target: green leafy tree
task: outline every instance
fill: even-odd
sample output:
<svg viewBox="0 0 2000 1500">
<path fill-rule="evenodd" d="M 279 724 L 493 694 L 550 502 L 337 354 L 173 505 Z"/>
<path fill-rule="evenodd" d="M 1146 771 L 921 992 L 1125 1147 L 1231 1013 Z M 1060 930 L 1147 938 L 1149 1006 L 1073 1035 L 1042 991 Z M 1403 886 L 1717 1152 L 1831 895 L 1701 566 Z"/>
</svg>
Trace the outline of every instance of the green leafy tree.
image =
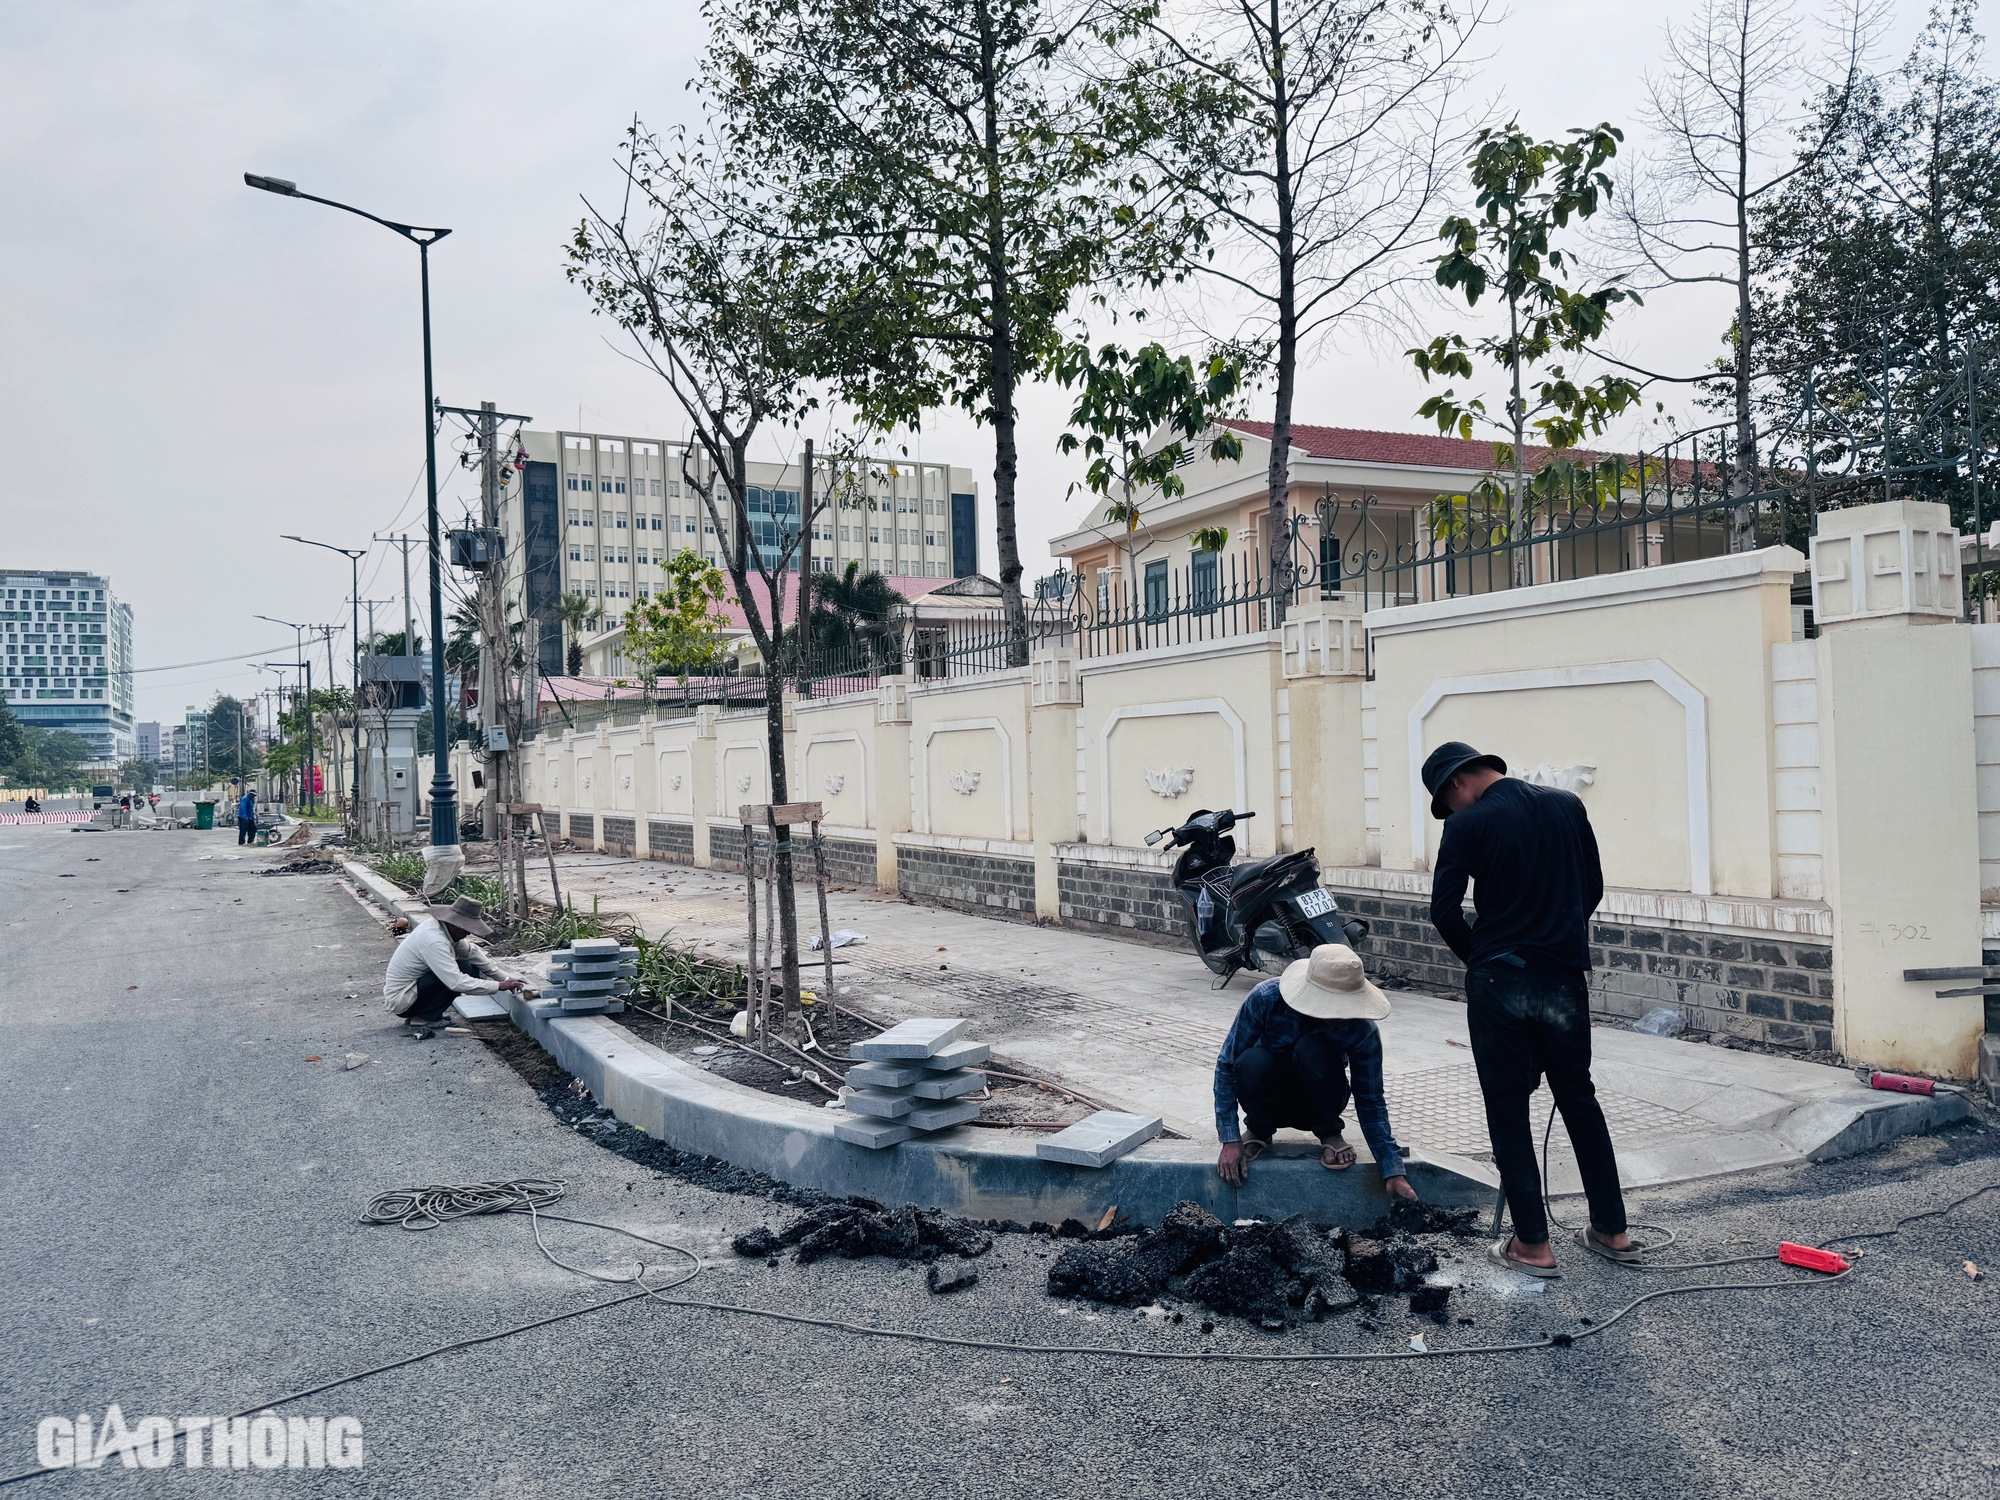
<svg viewBox="0 0 2000 1500">
<path fill-rule="evenodd" d="M 7 780 L 14 786 L 42 787 L 52 790 L 70 790 L 88 786 L 90 779 L 78 770 L 95 758 L 95 751 L 88 741 L 72 733 L 22 725 L 19 730 L 19 749 L 6 769 Z"/>
<path fill-rule="evenodd" d="M 1830 150 L 1814 157 L 1759 218 L 1764 278 L 1758 314 L 1771 342 L 1773 372 L 1764 395 L 1769 425 L 1795 423 L 1811 385 L 1816 402 L 1843 415 L 1855 436 L 1831 442 L 1824 417 L 1819 432 L 1823 464 L 1836 469 L 1844 445 L 1890 438 L 1901 445 L 1905 463 L 1965 444 L 1976 400 L 1982 434 L 1991 434 L 2000 404 L 2000 362 L 1993 331 L 2000 326 L 2000 86 L 1982 66 L 1974 0 L 1949 0 L 1936 6 L 1901 69 L 1864 87 Z M 1974 520 L 1970 464 L 1908 476 L 1908 491 L 1950 503 L 1962 526 Z M 1976 461 L 1989 491 L 2000 484 L 2000 468 L 1989 447 Z M 1837 96 L 1822 104 L 1823 118 L 1840 109 Z M 1880 498 L 1879 482 L 1865 495 Z"/>
<path fill-rule="evenodd" d="M 725 580 L 719 569 L 694 549 L 682 548 L 659 565 L 664 576 L 656 583 L 651 597 L 640 600 L 624 617 L 625 646 L 638 667 L 649 697 L 660 674 L 670 674 L 685 688 L 690 672 L 717 664 L 722 656 L 721 633 L 728 623 L 720 608 L 726 596 Z"/>
<path fill-rule="evenodd" d="M 1437 234 L 1449 247 L 1436 261 L 1435 280 L 1475 308 L 1490 288 L 1506 310 L 1506 331 L 1472 340 L 1448 333 L 1407 352 L 1424 378 L 1473 379 L 1475 354 L 1501 369 L 1509 393 L 1497 418 L 1482 398 L 1448 389 L 1428 399 L 1418 411 L 1444 432 L 1471 438 L 1478 427 L 1497 429 L 1506 439 L 1496 447 L 1496 469 L 1478 489 L 1489 504 L 1505 504 L 1513 542 L 1513 581 L 1518 587 L 1534 581 L 1528 540 L 1534 504 L 1557 501 L 1576 477 L 1573 464 L 1558 457 L 1528 478 L 1526 453 L 1530 432 L 1560 453 L 1639 402 L 1641 389 L 1631 378 L 1608 374 L 1591 381 L 1573 375 L 1553 356 L 1582 353 L 1608 330 L 1613 306 L 1638 297 L 1614 283 L 1583 288 L 1569 284 L 1577 268 L 1570 252 L 1556 243 L 1560 231 L 1599 212 L 1613 189 L 1605 166 L 1616 153 L 1623 134 L 1607 124 L 1570 132 L 1567 141 L 1536 141 L 1512 124 L 1480 131 L 1468 172 L 1476 192 L 1476 214 L 1449 216 Z M 1445 497 L 1444 517 L 1463 516 L 1469 496 Z"/>
<path fill-rule="evenodd" d="M 1088 460 L 1083 487 L 1109 501 L 1104 520 L 1122 529 L 1129 581 L 1136 566 L 1141 507 L 1148 498 L 1171 499 L 1186 492 L 1178 467 L 1195 452 L 1196 440 L 1208 431 L 1207 455 L 1220 462 L 1241 459 L 1241 437 L 1215 423 L 1242 387 L 1243 361 L 1223 353 L 1211 354 L 1200 367 L 1188 356 L 1172 356 L 1157 341 L 1129 353 L 1111 342 L 1094 349 L 1082 339 L 1065 346 L 1055 366 L 1057 380 L 1077 393 L 1069 418 L 1071 426 L 1057 442 L 1065 456 L 1081 450 Z"/>
<path fill-rule="evenodd" d="M 1012 659 L 1025 663 L 1027 650 L 1016 505 L 1021 386 L 1050 370 L 1062 347 L 1061 323 L 1075 295 L 1096 285 L 1151 223 L 1122 200 L 1149 197 L 1153 182 L 1121 133 L 1142 119 L 1092 97 L 1078 66 L 1079 51 L 1117 23 L 1117 7 L 1094 0 L 1075 5 L 1033 0 L 710 0 L 710 74 L 722 80 L 721 103 L 768 171 L 790 241 L 833 263 L 818 319 L 825 334 L 813 372 L 881 429 L 918 425 L 947 401 L 993 427 L 995 548 Z"/>
<path fill-rule="evenodd" d="M 4 774 L 20 755 L 24 746 L 23 726 L 4 701 L 0 701 L 0 774 Z"/>
</svg>

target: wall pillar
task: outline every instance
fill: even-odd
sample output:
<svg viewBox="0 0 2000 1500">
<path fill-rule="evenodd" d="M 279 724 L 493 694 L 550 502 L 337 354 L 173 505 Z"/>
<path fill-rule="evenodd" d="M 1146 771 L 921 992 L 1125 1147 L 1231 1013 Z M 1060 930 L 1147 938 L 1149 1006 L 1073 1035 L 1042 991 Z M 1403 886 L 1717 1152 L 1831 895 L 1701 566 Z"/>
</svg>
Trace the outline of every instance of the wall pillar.
<svg viewBox="0 0 2000 1500">
<path fill-rule="evenodd" d="M 1956 532 L 1946 505 L 1899 501 L 1823 513 L 1812 546 L 1820 707 L 1822 824 L 1825 891 L 1832 915 L 1835 1046 L 1856 1062 L 1956 1078 L 1973 1074 L 1984 1009 L 1979 996 L 1937 999 L 1938 981 L 1906 982 L 1905 969 L 1978 966 L 1982 959 L 1971 630 L 1962 623 Z"/>
<path fill-rule="evenodd" d="M 1357 866 L 1369 863 L 1361 725 L 1366 652 L 1360 599 L 1335 598 L 1302 600 L 1288 613 L 1281 639 L 1281 664 L 1288 701 L 1289 731 L 1288 793 L 1291 801 L 1294 848 L 1315 848 L 1322 867 Z"/>
<path fill-rule="evenodd" d="M 1037 650 L 1030 661 L 1031 687 L 1029 725 L 1029 809 L 1034 851 L 1036 917 L 1059 920 L 1058 845 L 1076 841 L 1083 832 L 1078 793 L 1077 740 L 1082 691 L 1074 646 Z"/>
<path fill-rule="evenodd" d="M 911 766 L 911 712 L 910 691 L 915 674 L 907 672 L 881 677 L 876 691 L 875 724 L 872 749 L 870 822 L 875 832 L 876 879 L 879 890 L 892 893 L 898 890 L 896 836 L 912 829 L 914 779 Z"/>
<path fill-rule="evenodd" d="M 690 799 L 694 866 L 706 868 L 712 864 L 708 818 L 717 811 L 713 805 L 717 773 L 717 722 L 720 710 L 715 704 L 696 705 L 694 734 L 689 746 Z"/>
</svg>

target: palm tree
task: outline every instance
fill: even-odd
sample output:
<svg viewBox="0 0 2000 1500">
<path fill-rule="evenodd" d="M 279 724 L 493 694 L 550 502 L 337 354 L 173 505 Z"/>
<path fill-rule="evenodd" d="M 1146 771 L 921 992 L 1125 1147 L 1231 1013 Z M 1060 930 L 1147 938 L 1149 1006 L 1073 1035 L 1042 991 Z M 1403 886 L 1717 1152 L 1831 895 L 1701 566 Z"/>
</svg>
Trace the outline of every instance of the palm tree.
<svg viewBox="0 0 2000 1500">
<path fill-rule="evenodd" d="M 859 560 L 853 560 L 838 574 L 805 574 L 802 586 L 808 591 L 804 616 L 810 620 L 809 640 L 825 655 L 835 658 L 858 653 L 892 671 L 900 661 L 898 618 L 904 602 L 878 570 L 861 573 Z"/>
<path fill-rule="evenodd" d="M 601 619 L 601 608 L 596 601 L 576 592 L 563 594 L 558 605 L 558 612 L 568 635 L 566 662 L 568 676 L 582 676 L 583 660 L 581 639 L 585 624 L 595 616 Z"/>
</svg>

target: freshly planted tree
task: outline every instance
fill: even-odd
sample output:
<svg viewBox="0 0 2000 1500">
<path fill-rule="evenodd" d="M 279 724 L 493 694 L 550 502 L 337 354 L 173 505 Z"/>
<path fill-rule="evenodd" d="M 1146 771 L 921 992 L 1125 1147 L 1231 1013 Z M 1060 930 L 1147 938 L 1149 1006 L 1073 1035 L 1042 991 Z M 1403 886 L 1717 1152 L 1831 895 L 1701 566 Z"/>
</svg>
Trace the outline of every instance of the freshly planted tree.
<svg viewBox="0 0 2000 1500">
<path fill-rule="evenodd" d="M 1471 308 L 1491 289 L 1507 309 L 1506 331 L 1469 341 L 1457 334 L 1442 334 L 1408 354 L 1424 378 L 1473 379 L 1475 354 L 1501 369 L 1509 387 L 1500 415 L 1492 416 L 1484 399 L 1447 390 L 1426 400 L 1418 414 L 1435 421 L 1439 431 L 1470 438 L 1480 426 L 1498 430 L 1506 440 L 1496 447 L 1496 471 L 1480 487 L 1485 499 L 1506 505 L 1513 543 L 1513 582 L 1519 587 L 1533 582 L 1529 539 L 1534 501 L 1555 499 L 1575 473 L 1565 459 L 1543 465 L 1530 482 L 1525 451 L 1531 432 L 1556 451 L 1570 448 L 1640 401 L 1641 387 L 1623 375 L 1578 379 L 1552 356 L 1579 353 L 1605 334 L 1615 305 L 1638 297 L 1613 283 L 1584 289 L 1571 286 L 1572 254 L 1555 243 L 1560 231 L 1597 213 L 1612 192 L 1605 164 L 1614 156 L 1623 134 L 1608 125 L 1570 132 L 1566 142 L 1536 141 L 1511 124 L 1480 131 L 1470 171 L 1478 212 L 1449 217 L 1437 234 L 1449 247 L 1436 263 L 1437 284 L 1461 292 Z"/>
<path fill-rule="evenodd" d="M 626 647 L 639 666 L 640 676 L 650 697 L 661 674 L 672 675 L 685 691 L 690 672 L 718 663 L 722 655 L 721 632 L 728 622 L 719 609 L 727 594 L 722 572 L 695 550 L 683 548 L 659 565 L 664 575 L 651 596 L 638 602 L 623 618 Z"/>
<path fill-rule="evenodd" d="M 658 375 L 691 431 L 680 479 L 706 509 L 736 599 L 765 670 L 767 762 L 773 803 L 789 801 L 782 688 L 798 645 L 798 628 L 785 622 L 790 575 L 802 569 L 813 525 L 826 506 L 811 494 L 814 467 L 807 444 L 805 493 L 797 519 L 749 511 L 749 448 L 768 429 L 796 428 L 817 404 L 803 373 L 821 363 L 816 313 L 830 294 L 814 258 L 787 243 L 765 157 L 726 114 L 705 133 L 679 132 L 663 141 L 635 123 L 625 141 L 621 203 L 608 211 L 589 203 L 571 244 L 568 274 L 595 306 L 626 332 L 639 359 Z M 799 990 L 796 909 L 790 834 L 780 829 L 774 858 L 785 1009 L 796 1005 Z"/>
<path fill-rule="evenodd" d="M 1065 456 L 1081 449 L 1089 461 L 1082 485 L 1109 502 L 1105 522 L 1122 528 L 1128 584 L 1136 567 L 1142 504 L 1149 498 L 1170 499 L 1186 492 L 1178 470 L 1204 432 L 1210 437 L 1203 451 L 1220 462 L 1241 458 L 1241 437 L 1215 423 L 1242 387 L 1242 361 L 1220 353 L 1211 355 L 1199 368 L 1189 356 L 1172 356 L 1157 342 L 1129 352 L 1110 342 L 1094 349 L 1082 339 L 1065 347 L 1054 368 L 1059 381 L 1077 393 L 1070 415 L 1071 428 L 1057 442 Z M 1164 434 L 1166 442 L 1152 446 Z"/>
</svg>

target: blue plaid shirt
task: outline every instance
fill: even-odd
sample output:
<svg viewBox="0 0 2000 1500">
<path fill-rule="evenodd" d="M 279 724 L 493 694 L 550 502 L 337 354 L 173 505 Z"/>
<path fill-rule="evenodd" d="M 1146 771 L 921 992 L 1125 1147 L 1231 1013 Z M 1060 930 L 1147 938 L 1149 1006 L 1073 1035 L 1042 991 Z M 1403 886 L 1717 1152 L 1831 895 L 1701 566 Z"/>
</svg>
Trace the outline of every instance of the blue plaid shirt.
<svg viewBox="0 0 2000 1500">
<path fill-rule="evenodd" d="M 1234 1073 L 1236 1059 L 1250 1048 L 1260 1046 L 1277 1053 L 1291 1049 L 1309 1024 L 1330 1034 L 1346 1053 L 1354 1110 L 1360 1129 L 1385 1179 L 1405 1174 L 1402 1152 L 1391 1131 L 1384 1090 L 1382 1043 L 1375 1022 L 1363 1019 L 1310 1022 L 1284 1003 L 1275 978 L 1258 983 L 1245 998 L 1218 1056 L 1213 1079 L 1217 1138 L 1226 1143 L 1240 1139 L 1239 1112 Z"/>
</svg>

